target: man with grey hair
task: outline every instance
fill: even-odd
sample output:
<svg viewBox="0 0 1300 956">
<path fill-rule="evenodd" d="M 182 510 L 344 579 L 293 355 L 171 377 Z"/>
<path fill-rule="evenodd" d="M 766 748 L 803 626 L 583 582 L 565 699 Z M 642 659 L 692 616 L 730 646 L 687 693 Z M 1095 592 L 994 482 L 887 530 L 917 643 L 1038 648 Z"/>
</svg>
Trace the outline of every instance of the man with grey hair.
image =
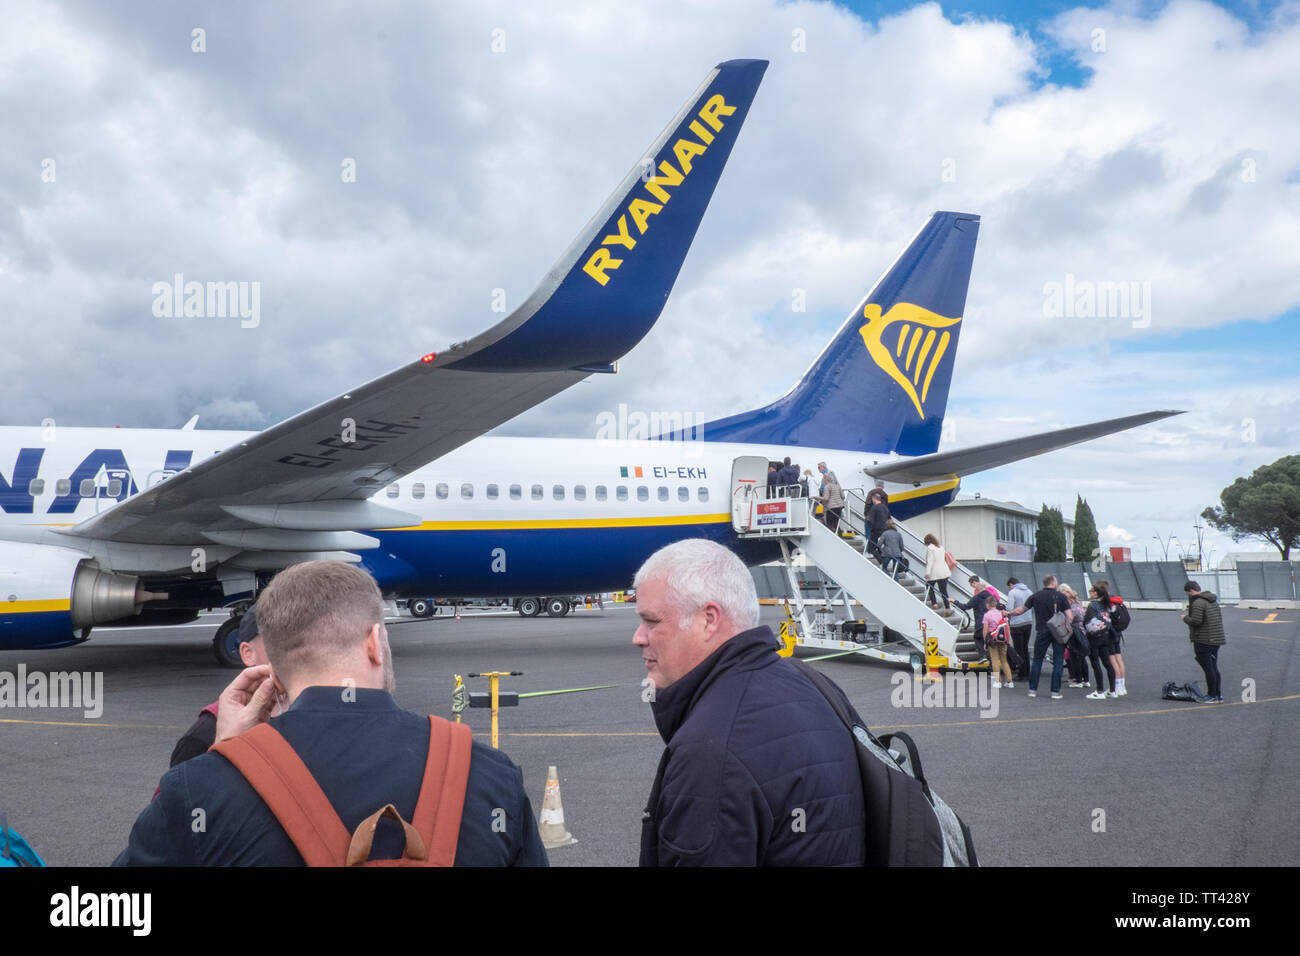
<svg viewBox="0 0 1300 956">
<path fill-rule="evenodd" d="M 671 544 L 652 555 L 637 573 L 634 583 L 640 622 L 633 639 L 642 652 L 655 722 L 666 744 L 643 817 L 640 863 L 644 866 L 700 865 L 765 866 L 863 865 L 865 857 L 865 811 L 854 740 L 820 691 L 789 661 L 777 656 L 778 643 L 770 629 L 759 625 L 759 608 L 752 575 L 736 555 L 712 541 L 693 539 Z"/>
<path fill-rule="evenodd" d="M 434 740 L 456 737 L 443 720 L 402 711 L 393 699 L 393 668 L 380 591 L 366 572 L 346 563 L 317 561 L 297 565 L 280 572 L 257 600 L 258 625 L 270 664 L 246 668 L 221 694 L 214 750 L 178 765 L 162 778 L 158 795 L 133 826 L 129 843 L 114 865 L 299 865 L 322 860 L 317 848 L 301 840 L 302 828 L 269 808 L 256 775 L 245 776 L 248 748 L 260 751 L 269 778 L 290 781 L 300 806 L 310 806 L 305 832 L 329 836 L 343 831 L 343 852 L 362 823 L 390 803 L 402 821 L 381 817 L 372 829 L 371 860 L 391 860 L 413 851 L 403 821 L 428 822 L 437 817 L 442 803 L 459 799 L 462 791 L 442 783 L 453 778 L 458 745 L 434 751 Z M 505 755 L 482 744 L 460 740 L 460 759 L 469 758 L 458 829 L 446 825 L 446 844 L 457 865 L 545 865 L 547 861 L 518 768 Z M 297 785 L 303 767 L 328 806 L 301 800 L 313 794 Z M 277 702 L 285 709 L 279 716 L 269 717 Z M 445 776 L 434 770 L 442 756 Z M 328 838 L 316 842 L 334 848 Z"/>
</svg>

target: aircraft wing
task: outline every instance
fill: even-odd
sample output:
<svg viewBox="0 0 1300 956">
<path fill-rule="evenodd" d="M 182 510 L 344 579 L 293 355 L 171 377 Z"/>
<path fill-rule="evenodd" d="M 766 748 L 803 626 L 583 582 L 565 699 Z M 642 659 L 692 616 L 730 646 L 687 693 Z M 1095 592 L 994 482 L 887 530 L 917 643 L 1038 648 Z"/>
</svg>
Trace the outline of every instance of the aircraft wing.
<svg viewBox="0 0 1300 956">
<path fill-rule="evenodd" d="M 376 527 L 376 517 L 404 525 L 411 516 L 362 503 L 383 486 L 479 436 L 595 373 L 615 371 L 614 363 L 645 336 L 660 316 L 767 65 L 765 60 L 737 60 L 721 63 L 713 70 L 524 303 L 502 322 L 471 339 L 420 359 L 280 423 L 67 530 L 69 534 L 123 542 L 178 544 L 235 533 L 250 526 L 319 530 Z"/>
<path fill-rule="evenodd" d="M 944 452 L 939 452 L 903 460 L 886 461 L 865 468 L 866 473 L 876 478 L 903 483 L 922 483 L 948 477 L 963 476 L 975 473 L 1183 413 L 1174 409 L 1149 412 Z"/>
</svg>

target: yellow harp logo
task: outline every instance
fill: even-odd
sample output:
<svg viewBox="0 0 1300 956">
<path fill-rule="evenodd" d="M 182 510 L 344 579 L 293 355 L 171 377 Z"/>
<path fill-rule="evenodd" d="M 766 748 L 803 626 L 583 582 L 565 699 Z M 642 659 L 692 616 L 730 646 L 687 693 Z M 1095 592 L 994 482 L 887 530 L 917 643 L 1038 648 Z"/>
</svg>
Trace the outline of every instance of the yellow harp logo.
<svg viewBox="0 0 1300 956">
<path fill-rule="evenodd" d="M 898 302 L 883 315 L 878 304 L 866 304 L 863 313 L 868 322 L 859 330 L 869 354 L 877 365 L 894 379 L 912 401 L 919 415 L 925 420 L 924 406 L 932 379 L 950 343 L 952 335 L 947 329 L 960 323 L 962 317 L 948 318 L 910 303 Z M 897 326 L 896 337 L 891 326 Z M 901 370 L 897 360 L 903 361 Z"/>
</svg>

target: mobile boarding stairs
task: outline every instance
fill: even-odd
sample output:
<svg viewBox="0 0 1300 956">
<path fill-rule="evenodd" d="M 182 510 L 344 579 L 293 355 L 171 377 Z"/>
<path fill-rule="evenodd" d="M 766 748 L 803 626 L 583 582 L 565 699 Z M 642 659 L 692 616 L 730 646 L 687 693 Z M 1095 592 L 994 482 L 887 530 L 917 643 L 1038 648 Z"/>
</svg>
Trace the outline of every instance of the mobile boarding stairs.
<svg viewBox="0 0 1300 956">
<path fill-rule="evenodd" d="M 988 669 L 987 658 L 976 648 L 972 617 L 954 605 L 972 597 L 967 581 L 971 573 L 959 563 L 952 571 L 948 591 L 954 607 L 948 611 L 932 608 L 925 599 L 926 544 L 896 521 L 911 570 L 886 573 L 865 548 L 865 493 L 860 489 L 846 490 L 839 531 L 834 533 L 816 517 L 816 500 L 784 494 L 788 489 L 769 489 L 766 483 L 768 460 L 748 455 L 733 462 L 732 525 L 739 538 L 774 538 L 779 543 L 790 596 L 787 609 L 791 619 L 782 629 L 784 637 L 793 629 L 793 646 L 855 653 L 919 670 L 924 665 L 951 670 Z M 797 550 L 810 560 L 834 588 L 821 587 L 821 606 L 814 611 L 805 600 L 794 559 Z M 857 619 L 855 601 L 866 613 L 867 620 Z M 837 619 L 839 607 L 846 616 Z"/>
</svg>

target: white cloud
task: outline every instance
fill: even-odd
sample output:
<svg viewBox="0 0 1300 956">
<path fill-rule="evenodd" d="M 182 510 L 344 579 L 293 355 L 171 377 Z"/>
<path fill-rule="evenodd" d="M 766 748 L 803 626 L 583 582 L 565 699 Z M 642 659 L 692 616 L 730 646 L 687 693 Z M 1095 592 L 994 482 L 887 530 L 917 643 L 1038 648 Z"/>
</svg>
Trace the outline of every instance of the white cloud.
<svg viewBox="0 0 1300 956">
<path fill-rule="evenodd" d="M 203 8 L 208 53 L 189 52 L 193 12 L 172 4 L 129 6 L 12 4 L 0 46 L 0 99 L 10 146 L 0 157 L 0 306 L 7 318 L 5 421 L 176 426 L 198 407 L 229 424 L 272 422 L 493 323 L 492 290 L 519 304 L 712 64 L 738 55 L 773 61 L 660 325 L 623 362 L 624 373 L 577 387 L 508 426 L 510 433 L 591 435 L 599 411 L 629 406 L 726 415 L 782 395 L 932 210 L 977 211 L 984 217 L 952 393 L 956 445 L 1154 408 L 1189 408 L 1188 415 L 969 480 L 966 486 L 1068 504 L 1082 491 L 1102 518 L 1144 540 L 1189 523 L 1235 477 L 1300 446 L 1293 342 L 1255 358 L 1219 348 L 1124 355 L 1110 347 L 1123 339 L 1158 345 L 1177 332 L 1275 316 L 1299 305 L 1300 127 L 1290 119 L 1300 96 L 1300 24 L 1281 8 L 1270 29 L 1252 34 L 1218 6 L 1175 1 L 1147 20 L 1115 8 L 1069 10 L 1049 25 L 1053 40 L 1095 71 L 1084 88 L 1035 87 L 1041 49 L 1010 25 L 984 19 L 953 23 L 931 2 L 870 24 L 831 4 L 676 0 L 563 8 L 512 3 Z M 200 279 L 261 281 L 263 320 L 256 330 L 210 320 L 156 320 L 149 312 L 151 284 L 179 272 Z M 1151 282 L 1151 326 L 1123 318 L 1059 320 L 1045 316 L 1043 285 L 1064 279 Z M 58 182 L 41 182 L 42 158 L 57 160 Z M 809 312 L 790 312 L 792 289 L 805 289 Z M 357 160 L 357 183 L 340 182 L 343 159 Z M 1093 29 L 1106 30 L 1106 52 L 1091 53 Z M 790 49 L 794 28 L 805 31 L 807 53 Z M 504 29 L 505 53 L 490 50 L 494 28 Z"/>
</svg>

